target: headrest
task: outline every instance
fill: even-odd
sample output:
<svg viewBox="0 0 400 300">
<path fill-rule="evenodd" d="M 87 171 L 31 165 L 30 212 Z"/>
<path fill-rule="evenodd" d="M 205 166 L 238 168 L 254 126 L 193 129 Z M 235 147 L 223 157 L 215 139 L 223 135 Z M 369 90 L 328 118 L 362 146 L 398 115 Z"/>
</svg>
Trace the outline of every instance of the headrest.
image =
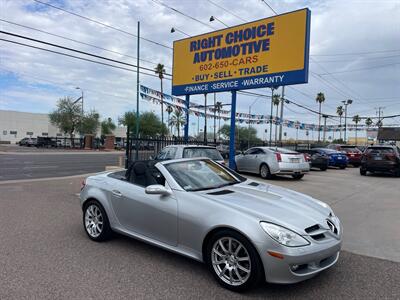
<svg viewBox="0 0 400 300">
<path fill-rule="evenodd" d="M 133 167 L 133 172 L 134 170 L 135 175 L 141 175 L 145 174 L 146 170 L 146 166 L 145 163 L 141 162 L 136 162 L 138 163 L 135 163 Z"/>
</svg>

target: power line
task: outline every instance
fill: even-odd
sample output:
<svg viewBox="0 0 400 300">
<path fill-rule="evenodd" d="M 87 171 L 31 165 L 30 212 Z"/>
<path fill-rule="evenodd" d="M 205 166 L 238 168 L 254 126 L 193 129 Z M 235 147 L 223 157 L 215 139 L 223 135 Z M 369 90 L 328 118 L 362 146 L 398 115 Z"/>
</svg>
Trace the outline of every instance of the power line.
<svg viewBox="0 0 400 300">
<path fill-rule="evenodd" d="M 323 76 L 335 74 L 339 74 L 346 73 L 354 72 L 366 70 L 380 68 L 397 65 L 400 64 L 400 62 L 396 63 L 394 63 L 383 65 L 374 66 L 365 68 L 355 69 L 344 71 L 340 71 L 325 73 L 319 74 L 317 75 Z"/>
<path fill-rule="evenodd" d="M 218 4 L 213 1 L 209 0 L 206 0 L 210 3 L 226 12 L 235 17 L 239 19 L 244 22 L 248 22 L 248 21 L 242 18 L 231 11 L 230 11 L 222 6 Z"/>
<path fill-rule="evenodd" d="M 52 33 L 39 29 L 13 22 L 3 19 L 0 18 L 0 21 L 3 22 L 17 26 L 28 29 L 43 33 L 49 35 L 53 36 L 67 40 L 77 43 L 81 44 L 95 48 L 112 53 L 131 58 L 133 59 L 137 59 L 136 57 L 112 50 L 108 49 L 95 45 L 84 42 L 74 39 Z M 149 63 L 154 64 L 154 62 L 149 60 L 141 59 L 139 60 Z"/>
<path fill-rule="evenodd" d="M 127 68 L 114 65 L 93 60 L 73 55 L 56 51 L 39 47 L 22 43 L 14 41 L 1 38 L 0 37 L 0 41 L 8 42 L 11 43 L 19 45 L 36 49 L 48 52 L 65 56 L 85 61 L 103 65 L 132 72 L 136 72 L 135 70 L 129 69 Z M 139 71 L 140 74 L 146 75 L 159 78 L 157 77 L 159 76 L 155 75 Z"/>
<path fill-rule="evenodd" d="M 328 54 L 314 54 L 311 56 L 341 56 L 358 55 L 369 54 L 382 53 L 395 52 L 399 52 L 400 50 L 400 49 L 394 49 L 392 50 L 380 50 L 376 51 L 360 52 L 350 52 L 346 53 Z"/>
<path fill-rule="evenodd" d="M 68 10 L 62 8 L 39 0 L 32 0 L 43 5 L 45 5 L 64 12 L 75 16 L 86 20 L 97 24 L 117 31 L 134 37 L 137 38 L 137 35 L 124 30 L 111 25 L 105 24 L 107 23 L 101 22 L 96 20 Z M 143 40 L 168 49 L 173 49 L 173 48 L 153 40 L 143 37 L 139 38 Z"/>
<path fill-rule="evenodd" d="M 15 37 L 20 38 L 39 43 L 54 47 L 55 47 L 85 55 L 117 63 L 124 65 L 133 67 L 137 68 L 137 65 L 132 64 L 108 58 L 102 56 L 79 50 L 67 47 L 66 47 L 52 43 L 46 42 L 41 40 L 35 39 L 20 35 L 0 30 L 0 33 L 8 35 Z M 141 69 L 149 71 L 154 71 L 154 69 L 152 69 L 144 67 L 138 67 Z M 168 73 L 164 73 L 167 75 L 172 76 L 172 75 Z"/>
<path fill-rule="evenodd" d="M 316 61 L 314 60 L 311 62 L 320 63 L 327 63 L 344 62 L 353 62 L 355 61 L 354 58 L 352 59 L 348 59 L 330 60 L 320 60 Z M 371 57 L 359 57 L 363 60 L 374 60 L 387 59 L 400 57 L 400 55 L 393 55 L 389 56 Z"/>
<path fill-rule="evenodd" d="M 279 14 L 271 7 L 271 6 L 267 1 L 263 0 L 260 0 L 267 5 L 270 9 L 270 10 L 274 12 L 275 15 Z"/>
<path fill-rule="evenodd" d="M 154 0 L 150 0 L 154 3 L 169 9 L 175 12 L 188 18 L 197 22 L 214 30 L 216 29 L 210 25 L 209 24 L 195 18 L 183 12 L 160 1 Z"/>
</svg>

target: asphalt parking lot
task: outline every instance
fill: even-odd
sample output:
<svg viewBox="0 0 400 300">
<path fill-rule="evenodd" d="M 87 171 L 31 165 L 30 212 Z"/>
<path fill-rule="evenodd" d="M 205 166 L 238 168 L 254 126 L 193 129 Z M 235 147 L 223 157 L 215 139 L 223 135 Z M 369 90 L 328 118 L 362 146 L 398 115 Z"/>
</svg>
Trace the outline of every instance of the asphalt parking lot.
<svg viewBox="0 0 400 300">
<path fill-rule="evenodd" d="M 86 152 L 62 151 L 52 150 L 54 151 L 42 152 L 42 151 L 26 153 L 22 152 L 15 152 L 11 153 L 5 152 L 0 155 L 0 181 L 7 180 L 30 179 L 34 178 L 55 177 L 59 177 L 92 173 L 104 171 L 106 165 L 118 165 L 118 160 L 120 156 L 124 157 L 124 152 Z M 27 147 L 20 147 L 23 149 Z"/>
<path fill-rule="evenodd" d="M 269 182 L 305 192 L 330 204 L 341 219 L 345 230 L 343 250 L 338 265 L 312 279 L 295 285 L 286 286 L 266 284 L 245 294 L 236 294 L 219 287 L 202 264 L 120 235 L 105 243 L 96 243 L 88 240 L 81 223 L 81 213 L 76 194 L 79 190 L 80 178 L 57 179 L 18 183 L 0 183 L 0 299 L 18 299 L 22 298 L 55 299 L 111 298 L 122 299 L 183 299 L 204 298 L 211 299 L 225 297 L 235 299 L 245 298 L 308 299 L 338 298 L 347 299 L 400 299 L 400 285 L 399 230 L 400 226 L 398 218 L 400 209 L 399 190 L 400 179 L 388 177 L 360 177 L 355 169 L 344 170 L 330 170 L 326 172 L 313 172 L 303 180 L 277 179 Z"/>
</svg>

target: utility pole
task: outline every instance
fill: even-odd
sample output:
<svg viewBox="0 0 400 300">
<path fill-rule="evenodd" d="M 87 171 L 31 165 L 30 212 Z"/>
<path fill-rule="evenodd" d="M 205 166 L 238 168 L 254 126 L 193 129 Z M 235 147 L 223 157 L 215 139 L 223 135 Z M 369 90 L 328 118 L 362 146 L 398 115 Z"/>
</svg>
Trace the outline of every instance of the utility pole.
<svg viewBox="0 0 400 300">
<path fill-rule="evenodd" d="M 205 115 L 204 132 L 204 144 L 207 145 L 207 94 L 204 94 L 204 111 Z"/>
<path fill-rule="evenodd" d="M 271 87 L 271 103 L 270 116 L 269 120 L 270 124 L 269 133 L 269 146 L 273 145 L 272 144 L 272 123 L 273 107 L 273 101 L 274 91 L 274 87 Z"/>
<path fill-rule="evenodd" d="M 139 111 L 139 68 L 140 58 L 139 60 L 140 54 L 140 22 L 138 22 L 137 27 L 137 90 L 136 115 L 135 133 L 136 139 L 135 160 L 138 160 L 139 156 L 139 142 L 138 138 L 139 132 L 139 116 L 140 118 Z"/>
<path fill-rule="evenodd" d="M 214 143 L 216 146 L 216 93 L 214 93 Z"/>
<path fill-rule="evenodd" d="M 347 140 L 347 106 L 351 104 L 352 104 L 353 100 L 349 99 L 341 102 L 344 104 L 345 108 L 345 119 L 344 130 L 345 128 L 344 133 L 344 141 L 346 144 Z"/>
<path fill-rule="evenodd" d="M 323 138 L 324 143 L 326 139 L 326 124 L 327 118 L 328 116 L 326 115 L 321 116 L 324 118 L 324 125 Z"/>
<path fill-rule="evenodd" d="M 379 108 L 374 108 L 377 110 L 378 120 L 377 124 L 379 128 L 382 127 L 381 116 L 383 113 L 383 109 L 386 107 L 377 107 Z"/>
<path fill-rule="evenodd" d="M 285 101 L 284 96 L 284 92 L 285 86 L 282 86 L 282 93 L 281 102 L 280 119 L 279 136 L 279 141 L 282 142 L 282 138 L 283 124 L 283 117 L 284 103 Z"/>
</svg>

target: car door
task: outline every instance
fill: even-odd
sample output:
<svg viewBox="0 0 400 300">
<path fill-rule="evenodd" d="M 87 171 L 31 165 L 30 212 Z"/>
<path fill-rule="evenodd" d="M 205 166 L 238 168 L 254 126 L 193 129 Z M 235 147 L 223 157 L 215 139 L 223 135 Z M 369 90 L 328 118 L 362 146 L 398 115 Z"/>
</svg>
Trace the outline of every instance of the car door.
<svg viewBox="0 0 400 300">
<path fill-rule="evenodd" d="M 174 195 L 151 195 L 145 193 L 145 187 L 126 181 L 120 181 L 113 187 L 111 196 L 113 208 L 119 222 L 124 228 L 130 232 L 139 234 L 155 240 L 175 246 L 177 245 L 178 222 L 177 207 L 177 200 Z"/>
<path fill-rule="evenodd" d="M 253 148 L 253 150 L 249 157 L 247 164 L 248 166 L 248 171 L 254 173 L 259 173 L 260 166 L 262 162 L 265 154 L 263 150 L 259 148 Z"/>
<path fill-rule="evenodd" d="M 249 169 L 248 164 L 251 158 L 252 153 L 255 151 L 255 148 L 251 148 L 242 154 L 240 154 L 237 158 L 236 162 L 238 170 L 241 171 L 249 171 Z"/>
</svg>

